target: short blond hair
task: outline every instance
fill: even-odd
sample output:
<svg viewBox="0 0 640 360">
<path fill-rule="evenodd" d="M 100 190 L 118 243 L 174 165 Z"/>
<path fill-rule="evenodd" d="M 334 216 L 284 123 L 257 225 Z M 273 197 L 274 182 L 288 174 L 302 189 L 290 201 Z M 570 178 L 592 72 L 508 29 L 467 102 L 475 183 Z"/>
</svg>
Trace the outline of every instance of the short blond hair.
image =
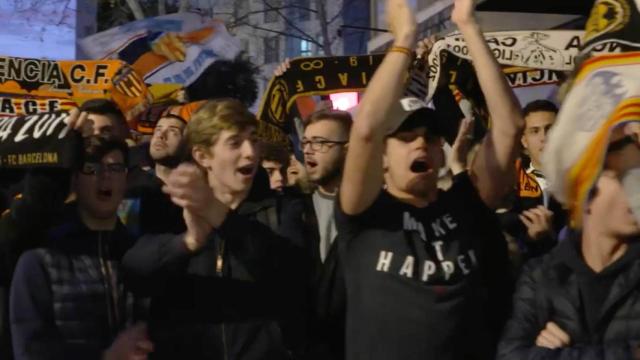
<svg viewBox="0 0 640 360">
<path fill-rule="evenodd" d="M 228 98 L 224 98 L 209 101 L 199 108 L 188 123 L 186 129 L 185 137 L 187 146 L 190 152 L 196 146 L 208 148 L 215 144 L 223 130 L 233 130 L 242 131 L 250 127 L 257 127 L 258 123 L 256 118 L 239 100 Z"/>
</svg>

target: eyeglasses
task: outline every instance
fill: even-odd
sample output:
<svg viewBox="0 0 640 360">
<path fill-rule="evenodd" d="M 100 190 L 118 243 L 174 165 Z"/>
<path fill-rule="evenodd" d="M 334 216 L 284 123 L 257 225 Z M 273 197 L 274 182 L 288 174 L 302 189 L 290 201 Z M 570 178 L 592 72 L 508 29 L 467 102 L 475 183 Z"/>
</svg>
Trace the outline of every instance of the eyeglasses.
<svg viewBox="0 0 640 360">
<path fill-rule="evenodd" d="M 335 141 L 324 139 L 312 139 L 314 140 L 303 139 L 300 143 L 300 149 L 304 151 L 307 145 L 310 145 L 312 151 L 319 152 L 325 152 L 335 145 L 343 145 L 348 143 L 348 141 Z"/>
<path fill-rule="evenodd" d="M 87 162 L 89 163 L 84 163 L 80 171 L 82 173 L 86 175 L 90 175 L 103 174 L 106 172 L 113 174 L 122 174 L 126 172 L 127 168 L 125 164 L 121 163 L 111 163 L 107 164 L 97 163 L 93 163 Z"/>
</svg>

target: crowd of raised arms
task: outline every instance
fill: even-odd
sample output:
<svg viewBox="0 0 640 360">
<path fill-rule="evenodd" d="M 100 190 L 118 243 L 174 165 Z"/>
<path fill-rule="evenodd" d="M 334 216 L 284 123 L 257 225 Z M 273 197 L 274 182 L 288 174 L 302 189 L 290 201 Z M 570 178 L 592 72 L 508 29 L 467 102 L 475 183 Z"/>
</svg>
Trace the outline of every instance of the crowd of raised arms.
<svg viewBox="0 0 640 360">
<path fill-rule="evenodd" d="M 405 93 L 405 78 L 416 50 L 424 56 L 433 46 L 433 39 L 417 39 L 416 18 L 407 0 L 386 0 L 386 17 L 393 42 L 366 89 L 356 111 L 340 111 L 322 103 L 306 120 L 296 148 L 263 142 L 257 137 L 258 119 L 241 101 L 230 98 L 207 100 L 188 121 L 173 113 L 161 116 L 147 144 L 128 145 L 129 130 L 120 109 L 110 100 L 91 100 L 69 114 L 68 123 L 81 137 L 72 169 L 32 169 L 12 189 L 16 194 L 0 218 L 1 359 L 66 359 L 241 359 L 411 360 L 536 359 L 640 359 L 640 227 L 629 206 L 620 178 L 624 159 L 640 158 L 640 142 L 631 130 L 621 127 L 612 132 L 609 149 L 577 224 L 571 222 L 567 205 L 554 197 L 544 173 L 545 145 L 561 104 L 540 99 L 521 107 L 484 37 L 471 0 L 455 0 L 451 19 L 466 41 L 491 124 L 482 138 L 474 137 L 475 120 L 462 119 L 448 153 L 439 120 L 448 115 Z M 289 71 L 284 62 L 275 75 Z"/>
</svg>

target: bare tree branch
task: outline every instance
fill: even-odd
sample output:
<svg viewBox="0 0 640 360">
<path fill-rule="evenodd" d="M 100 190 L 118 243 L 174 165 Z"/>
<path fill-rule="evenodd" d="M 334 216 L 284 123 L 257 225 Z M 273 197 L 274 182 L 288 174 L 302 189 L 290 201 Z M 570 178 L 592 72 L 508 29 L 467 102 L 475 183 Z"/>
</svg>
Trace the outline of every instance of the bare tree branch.
<svg viewBox="0 0 640 360">
<path fill-rule="evenodd" d="M 134 16 L 136 20 L 141 20 L 145 18 L 145 16 L 141 7 L 138 1 L 139 0 L 126 0 L 129 7 L 133 13 Z"/>
<path fill-rule="evenodd" d="M 257 30 L 273 33 L 286 37 L 294 38 L 307 41 L 317 46 L 322 46 L 322 44 L 315 40 L 311 38 L 307 38 L 293 34 L 291 34 L 281 31 L 271 29 L 262 27 L 254 24 L 248 23 L 245 23 L 237 25 L 240 26 L 247 26 Z"/>
<path fill-rule="evenodd" d="M 235 23 L 240 23 L 252 15 L 264 13 L 272 10 L 268 10 L 262 9 L 264 10 L 256 10 L 247 12 L 247 13 L 237 17 L 233 19 L 233 23 L 228 24 L 228 27 L 232 27 Z M 277 7 L 271 7 L 275 10 L 281 10 L 293 8 L 300 9 L 314 13 L 318 13 L 317 12 L 316 10 L 305 7 L 294 5 L 285 5 L 287 6 Z"/>
<path fill-rule="evenodd" d="M 297 31 L 303 36 L 310 38 L 312 38 L 312 36 L 298 27 L 289 20 L 282 12 L 271 5 L 269 4 L 267 0 L 263 0 L 263 2 L 271 11 L 275 11 L 285 22 L 288 25 L 293 29 Z"/>
<path fill-rule="evenodd" d="M 324 5 L 324 0 L 316 0 L 316 8 L 318 11 L 320 25 L 321 27 L 323 44 L 321 46 L 326 56 L 332 56 L 333 54 L 331 47 L 331 41 L 329 38 L 327 19 L 326 9 Z"/>
</svg>

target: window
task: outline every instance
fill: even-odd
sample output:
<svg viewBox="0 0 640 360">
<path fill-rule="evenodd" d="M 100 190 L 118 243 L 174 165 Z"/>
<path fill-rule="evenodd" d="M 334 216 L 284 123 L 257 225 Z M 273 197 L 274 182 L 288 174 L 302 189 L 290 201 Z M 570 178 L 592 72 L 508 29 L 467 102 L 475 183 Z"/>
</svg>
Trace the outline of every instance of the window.
<svg viewBox="0 0 640 360">
<path fill-rule="evenodd" d="M 310 11 L 307 9 L 310 9 L 310 1 L 308 0 L 297 0 L 296 4 L 297 8 L 298 18 L 300 21 L 306 21 L 310 20 Z"/>
<path fill-rule="evenodd" d="M 279 16 L 276 10 L 268 10 L 271 8 L 280 9 L 283 5 L 283 1 L 281 0 L 265 0 L 265 5 L 264 22 L 266 23 L 270 23 L 277 22 Z"/>
<path fill-rule="evenodd" d="M 304 40 L 300 40 L 300 56 L 310 56 L 312 55 L 312 51 L 311 46 L 312 46 L 311 42 Z"/>
<path fill-rule="evenodd" d="M 269 38 L 264 38 L 264 62 L 267 64 L 272 63 L 276 63 L 280 61 L 280 37 L 273 37 Z"/>
</svg>

